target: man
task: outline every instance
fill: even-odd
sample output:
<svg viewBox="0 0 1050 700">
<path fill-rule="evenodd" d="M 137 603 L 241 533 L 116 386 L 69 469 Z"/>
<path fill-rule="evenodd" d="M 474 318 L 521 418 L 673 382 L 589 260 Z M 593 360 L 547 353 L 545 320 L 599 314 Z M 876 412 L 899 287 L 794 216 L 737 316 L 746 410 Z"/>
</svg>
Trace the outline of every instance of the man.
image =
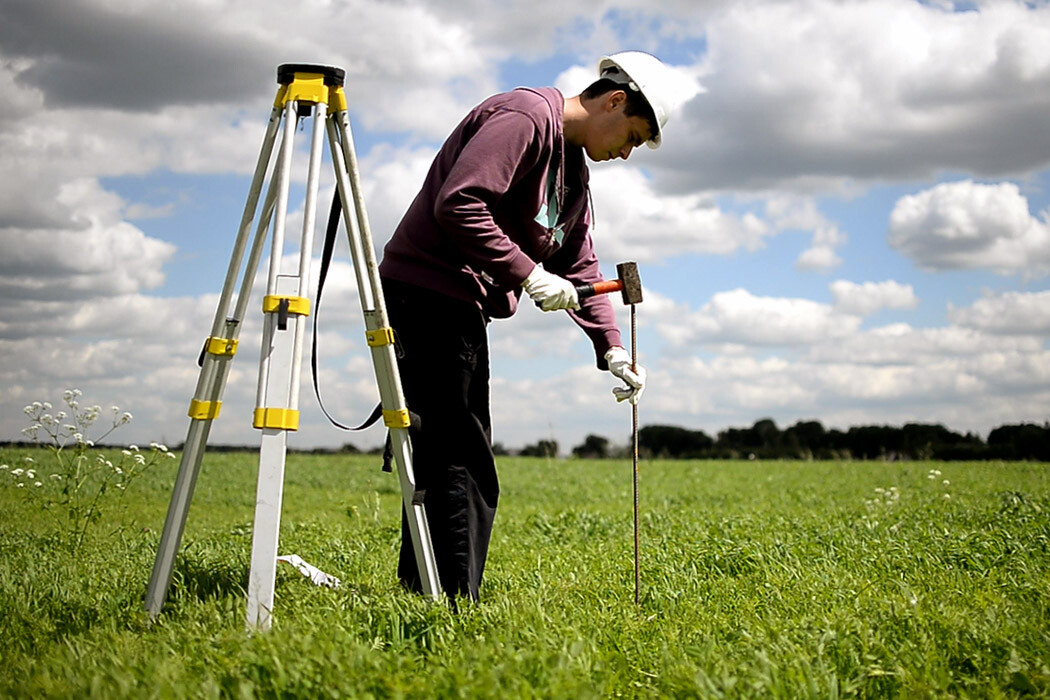
<svg viewBox="0 0 1050 700">
<path fill-rule="evenodd" d="M 627 157 L 641 143 L 658 148 L 671 105 L 676 102 L 671 71 L 652 55 L 629 50 L 600 60 L 599 79 L 579 95 L 566 100 L 556 88 L 520 89 L 491 97 L 472 110 L 447 139 L 437 155 L 421 189 L 386 246 L 380 270 L 388 312 L 400 346 L 399 366 L 408 408 L 420 417 L 420 426 L 411 430 L 417 488 L 422 489 L 440 581 L 452 600 L 461 595 L 477 601 L 499 492 L 491 441 L 487 322 L 513 315 L 523 290 L 544 311 L 565 310 L 593 342 L 598 369 L 609 370 L 627 385 L 613 390 L 618 400 L 637 401 L 644 387 L 645 371 L 640 366 L 633 370 L 616 324 L 610 300 L 605 295 L 580 301 L 574 287 L 602 280 L 591 242 L 587 157 L 595 161 Z M 422 588 L 404 513 L 398 576 L 407 588 L 418 591 Z"/>
</svg>

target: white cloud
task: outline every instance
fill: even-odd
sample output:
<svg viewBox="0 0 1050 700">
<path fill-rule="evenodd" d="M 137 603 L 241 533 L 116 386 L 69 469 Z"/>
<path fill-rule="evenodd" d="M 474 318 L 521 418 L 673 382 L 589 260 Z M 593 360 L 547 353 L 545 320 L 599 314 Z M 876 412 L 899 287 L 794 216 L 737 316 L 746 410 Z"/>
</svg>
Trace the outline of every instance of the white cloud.
<svg viewBox="0 0 1050 700">
<path fill-rule="evenodd" d="M 675 314 L 675 319 L 664 317 L 657 332 L 679 345 L 701 343 L 733 343 L 751 346 L 787 346 L 806 345 L 847 337 L 856 331 L 861 323 L 858 317 L 840 313 L 830 306 L 806 299 L 790 298 L 758 297 L 742 288 L 715 294 L 700 310 L 687 314 Z"/>
<path fill-rule="evenodd" d="M 917 194 L 901 197 L 890 215 L 889 242 L 925 269 L 937 270 L 971 268 L 986 268 L 1005 274 L 1020 272 L 1042 276 L 1050 272 L 1050 215 L 1044 212 L 1040 221 L 1029 213 L 1028 203 L 1015 184 L 1007 182 L 994 185 L 966 181 L 941 184 Z"/>
<path fill-rule="evenodd" d="M 1050 291 L 1028 293 L 1012 292 L 990 295 L 978 300 L 968 307 L 957 307 L 949 302 L 948 309 L 948 318 L 953 324 L 997 335 L 1050 335 Z"/>
<path fill-rule="evenodd" d="M 835 308 L 844 313 L 866 316 L 884 308 L 893 309 L 912 309 L 918 305 L 918 299 L 915 295 L 912 285 L 902 284 L 892 280 L 877 283 L 873 282 L 855 283 L 845 280 L 837 280 L 830 285 Z"/>
<path fill-rule="evenodd" d="M 929 178 L 944 170 L 987 175 L 1030 172 L 1050 162 L 1050 125 L 1044 117 L 1050 106 L 1050 8 L 1013 3 L 988 3 L 973 12 L 950 13 L 916 3 L 886 0 L 857 3 L 809 0 L 793 3 L 730 3 L 704 24 L 708 50 L 702 61 L 701 79 L 709 91 L 691 102 L 683 118 L 692 137 L 660 161 L 659 181 L 677 189 L 764 189 L 774 187 L 809 190 L 825 184 L 896 178 Z"/>
<path fill-rule="evenodd" d="M 0 228 L 0 241 L 5 252 L 0 261 L 0 288 L 6 297 L 37 299 L 73 298 L 83 296 L 124 294 L 157 287 L 165 280 L 161 267 L 174 254 L 175 246 L 147 237 L 141 230 L 122 220 L 123 201 L 117 196 L 103 190 L 95 180 L 84 179 L 72 182 L 60 188 L 55 201 L 55 220 L 66 219 L 64 228 L 48 229 Z"/>
<path fill-rule="evenodd" d="M 591 186 L 597 214 L 595 229 L 595 244 L 601 258 L 612 260 L 656 261 L 692 252 L 725 255 L 743 249 L 752 251 L 762 247 L 764 238 L 772 234 L 772 229 L 761 219 L 751 214 L 740 216 L 726 212 L 702 195 L 672 195 L 658 194 L 644 173 L 634 168 L 619 165 L 592 169 Z"/>
</svg>

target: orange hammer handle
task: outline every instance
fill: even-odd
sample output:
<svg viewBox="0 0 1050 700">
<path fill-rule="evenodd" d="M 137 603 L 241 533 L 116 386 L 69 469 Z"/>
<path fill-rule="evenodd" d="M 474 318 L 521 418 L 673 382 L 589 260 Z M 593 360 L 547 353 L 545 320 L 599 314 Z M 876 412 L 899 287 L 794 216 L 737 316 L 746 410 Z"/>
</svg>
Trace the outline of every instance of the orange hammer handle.
<svg viewBox="0 0 1050 700">
<path fill-rule="evenodd" d="M 608 280 L 595 283 L 578 286 L 576 290 L 579 298 L 587 298 L 593 296 L 615 292 L 623 290 L 623 281 L 618 280 Z"/>
</svg>

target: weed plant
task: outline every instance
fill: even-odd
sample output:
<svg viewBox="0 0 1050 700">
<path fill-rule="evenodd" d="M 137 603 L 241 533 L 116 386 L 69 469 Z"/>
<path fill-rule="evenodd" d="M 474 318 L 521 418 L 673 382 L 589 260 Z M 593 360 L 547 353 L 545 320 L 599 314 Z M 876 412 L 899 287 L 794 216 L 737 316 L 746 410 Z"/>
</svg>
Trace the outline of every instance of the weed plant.
<svg viewBox="0 0 1050 700">
<path fill-rule="evenodd" d="M 257 454 L 206 454 L 166 607 L 153 625 L 141 609 L 177 465 L 164 459 L 129 488 L 123 520 L 140 524 L 114 538 L 92 529 L 78 551 L 54 547 L 40 513 L 8 482 L 0 494 L 0 697 L 428 697 L 534 698 L 674 697 L 733 698 L 941 697 L 1008 698 L 1050 695 L 1050 471 L 1048 465 L 1023 463 L 655 461 L 641 463 L 641 604 L 634 606 L 631 466 L 625 461 L 500 458 L 502 498 L 479 604 L 462 606 L 459 613 L 401 590 L 394 577 L 399 538 L 397 477 L 380 472 L 376 457 L 292 454 L 288 456 L 280 548 L 342 579 L 338 590 L 313 586 L 290 566 L 279 566 L 274 627 L 267 633 L 247 633 L 244 624 Z M 38 450 L 0 450 L 0 462 L 14 464 Z"/>
</svg>

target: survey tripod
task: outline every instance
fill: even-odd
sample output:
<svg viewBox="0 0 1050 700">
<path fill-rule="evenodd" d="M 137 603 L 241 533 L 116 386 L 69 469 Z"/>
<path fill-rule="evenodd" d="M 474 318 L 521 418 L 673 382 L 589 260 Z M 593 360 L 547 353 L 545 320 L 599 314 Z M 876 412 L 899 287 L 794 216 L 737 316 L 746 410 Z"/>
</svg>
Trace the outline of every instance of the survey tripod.
<svg viewBox="0 0 1050 700">
<path fill-rule="evenodd" d="M 311 260 L 324 135 L 326 130 L 365 323 L 365 336 L 371 352 L 382 408 L 400 481 L 403 502 L 424 593 L 435 598 L 439 595 L 439 579 L 424 508 L 416 493 L 409 434 L 410 420 L 402 389 L 370 231 L 364 205 L 343 85 L 346 72 L 337 67 L 288 63 L 278 67 L 278 89 L 212 327 L 201 354 L 199 379 L 189 410 L 190 424 L 146 598 L 146 610 L 155 619 L 165 600 L 212 421 L 219 416 L 222 397 L 254 279 L 272 220 L 273 228 L 266 293 L 263 302 L 264 318 L 254 427 L 261 431 L 258 480 L 247 603 L 247 626 L 264 629 L 271 627 L 279 527 L 288 432 L 298 430 L 301 357 L 310 305 Z M 313 118 L 297 274 L 281 274 L 295 133 L 300 119 Z M 279 130 L 282 137 L 255 231 L 251 232 Z M 244 269 L 234 307 L 230 310 L 242 263 Z"/>
</svg>

